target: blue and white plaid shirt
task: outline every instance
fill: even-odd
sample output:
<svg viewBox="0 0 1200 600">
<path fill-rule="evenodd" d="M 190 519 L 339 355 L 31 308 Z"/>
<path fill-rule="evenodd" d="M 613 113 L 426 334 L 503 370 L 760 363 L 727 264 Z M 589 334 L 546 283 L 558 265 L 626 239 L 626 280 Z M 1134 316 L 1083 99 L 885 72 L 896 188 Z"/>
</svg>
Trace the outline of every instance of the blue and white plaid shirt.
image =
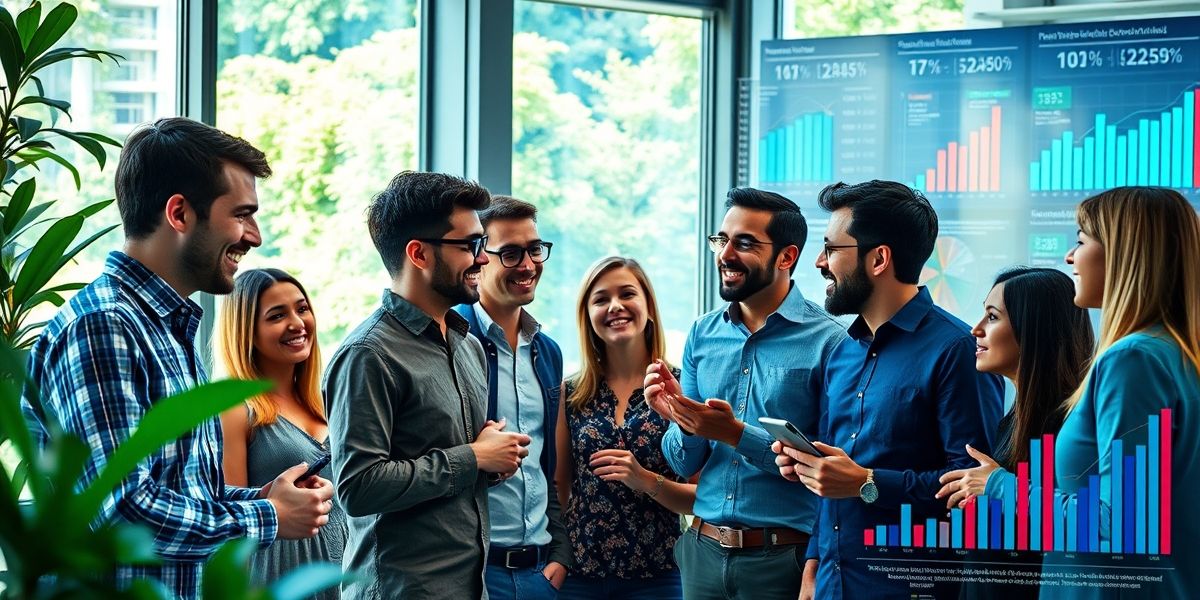
<svg viewBox="0 0 1200 600">
<path fill-rule="evenodd" d="M 142 418 L 156 401 L 188 389 L 208 379 L 196 353 L 195 336 L 202 317 L 201 307 L 180 295 L 139 262 L 120 252 L 111 252 L 102 275 L 78 293 L 46 327 L 29 356 L 30 375 L 39 388 L 47 417 L 86 443 L 92 450 L 77 488 L 82 489 L 99 475 L 112 452 L 134 432 Z M 224 541 L 249 536 L 268 546 L 277 536 L 277 516 L 272 503 L 257 498 L 258 490 L 225 486 L 222 471 L 222 437 L 218 418 L 214 418 L 146 458 L 104 502 L 96 524 L 120 520 L 143 525 L 153 534 L 161 566 L 121 566 L 113 576 L 122 589 L 138 578 L 158 579 L 178 598 L 199 598 L 203 563 Z M 40 448 L 48 443 L 46 427 L 37 418 L 26 398 L 22 408 Z"/>
</svg>

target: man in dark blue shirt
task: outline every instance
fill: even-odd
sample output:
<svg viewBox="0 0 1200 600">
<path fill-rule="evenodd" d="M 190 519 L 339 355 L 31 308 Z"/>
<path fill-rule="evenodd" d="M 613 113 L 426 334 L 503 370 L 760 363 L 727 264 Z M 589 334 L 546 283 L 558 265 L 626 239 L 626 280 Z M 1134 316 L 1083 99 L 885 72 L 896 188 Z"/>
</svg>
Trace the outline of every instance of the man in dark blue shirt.
<svg viewBox="0 0 1200 600">
<path fill-rule="evenodd" d="M 781 473 L 790 480 L 801 482 L 823 499 L 807 557 L 803 592 L 819 598 L 908 597 L 914 593 L 957 593 L 950 589 L 909 588 L 909 582 L 870 570 L 871 561 L 864 559 L 864 529 L 900 523 L 901 505 L 911 505 L 913 519 L 944 515 L 944 506 L 935 497 L 942 473 L 974 464 L 965 446 L 989 447 L 1003 408 L 1003 385 L 1000 378 L 975 371 L 975 342 L 967 325 L 933 303 L 928 289 L 916 285 L 924 263 L 931 254 L 937 234 L 937 216 L 927 199 L 917 192 L 896 182 L 873 181 L 855 185 L 837 184 L 822 190 L 818 202 L 831 214 L 823 251 L 815 263 L 829 282 L 825 306 L 833 314 L 857 314 L 846 339 L 834 350 L 825 373 L 825 408 L 818 447 L 826 456 L 821 459 L 775 444 Z"/>
</svg>

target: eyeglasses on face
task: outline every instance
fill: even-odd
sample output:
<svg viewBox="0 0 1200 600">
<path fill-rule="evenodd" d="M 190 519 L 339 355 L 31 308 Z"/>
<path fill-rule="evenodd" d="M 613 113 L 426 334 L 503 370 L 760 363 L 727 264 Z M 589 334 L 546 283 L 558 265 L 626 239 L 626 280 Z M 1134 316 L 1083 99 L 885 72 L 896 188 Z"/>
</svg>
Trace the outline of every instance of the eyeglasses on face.
<svg viewBox="0 0 1200 600">
<path fill-rule="evenodd" d="M 481 251 L 483 250 L 488 238 L 487 234 L 476 238 L 415 238 L 415 241 L 436 245 L 450 245 L 461 246 L 472 255 L 473 258 L 477 258 Z"/>
<path fill-rule="evenodd" d="M 865 245 L 857 244 L 833 245 L 825 242 L 823 246 L 823 254 L 827 257 L 832 255 L 833 251 L 840 249 L 855 248 L 866 247 Z"/>
<path fill-rule="evenodd" d="M 741 236 L 731 239 L 723 235 L 712 235 L 707 237 L 709 247 L 712 252 L 717 253 L 721 252 L 728 244 L 732 243 L 734 250 L 740 253 L 747 253 L 753 251 L 754 247 L 758 245 L 769 245 L 773 242 L 765 241 L 760 241 L 750 237 Z"/>
<path fill-rule="evenodd" d="M 483 250 L 489 254 L 497 256 L 502 266 L 508 268 L 517 267 L 527 253 L 532 263 L 542 263 L 549 259 L 553 244 L 549 242 L 536 242 L 526 247 L 514 246 L 505 246 L 496 251 L 490 250 Z"/>
</svg>

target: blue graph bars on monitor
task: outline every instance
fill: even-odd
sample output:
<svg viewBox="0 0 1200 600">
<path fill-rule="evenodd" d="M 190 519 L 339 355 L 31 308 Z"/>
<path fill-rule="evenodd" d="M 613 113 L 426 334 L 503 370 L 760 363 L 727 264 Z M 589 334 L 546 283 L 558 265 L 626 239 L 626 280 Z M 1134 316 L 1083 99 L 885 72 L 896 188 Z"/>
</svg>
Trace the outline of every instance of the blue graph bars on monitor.
<svg viewBox="0 0 1200 600">
<path fill-rule="evenodd" d="M 830 182 L 833 178 L 833 157 L 834 123 L 832 115 L 823 111 L 798 115 L 791 123 L 771 129 L 759 142 L 759 172 L 761 181 L 775 183 Z"/>
<path fill-rule="evenodd" d="M 1050 148 L 1041 149 L 1039 159 L 1030 163 L 1030 190 L 1039 192 L 1083 190 L 1101 190 L 1124 185 L 1160 186 L 1184 189 L 1200 188 L 1200 88 L 1184 92 L 1181 102 L 1147 118 L 1127 119 L 1119 124 L 1110 124 L 1106 113 L 1096 113 L 1093 129 L 1082 140 L 1076 139 L 1074 131 L 1065 131 L 1059 139 L 1052 140 Z"/>
<path fill-rule="evenodd" d="M 900 525 L 881 525 L 864 531 L 864 545 L 879 547 L 977 549 L 1020 551 L 1171 555 L 1171 500 L 1172 410 L 1164 409 L 1147 419 L 1147 444 L 1136 444 L 1130 456 L 1122 440 L 1113 440 L 1110 452 L 1113 457 L 1108 490 L 1102 494 L 1101 475 L 1089 475 L 1073 495 L 1054 488 L 1054 435 L 1030 441 L 1030 461 L 1017 463 L 1017 497 L 995 498 L 980 495 L 963 507 L 951 509 L 948 522 L 929 519 L 914 523 L 911 504 L 901 504 Z M 1111 513 L 1109 537 L 1101 540 L 1101 511 L 1106 505 Z"/>
</svg>

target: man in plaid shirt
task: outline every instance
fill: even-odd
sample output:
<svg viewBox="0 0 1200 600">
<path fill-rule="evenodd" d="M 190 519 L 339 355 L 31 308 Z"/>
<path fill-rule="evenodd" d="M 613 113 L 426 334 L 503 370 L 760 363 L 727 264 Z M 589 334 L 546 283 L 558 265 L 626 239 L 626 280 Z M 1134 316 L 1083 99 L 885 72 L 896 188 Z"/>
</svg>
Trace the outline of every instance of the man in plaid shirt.
<svg viewBox="0 0 1200 600">
<path fill-rule="evenodd" d="M 155 402 L 208 380 L 194 345 L 203 310 L 187 297 L 195 292 L 230 293 L 239 260 L 262 241 L 253 215 L 258 207 L 254 181 L 271 173 L 263 153 L 245 141 L 195 121 L 171 117 L 133 132 L 123 149 L 116 177 L 116 194 L 125 233 L 125 249 L 109 254 L 103 273 L 62 308 L 37 341 L 28 360 L 31 377 L 40 390 L 46 419 L 83 440 L 92 450 L 79 488 L 95 479 L 117 447 L 129 437 Z M 99 522 L 124 521 L 144 525 L 153 535 L 160 566 L 121 566 L 112 576 L 122 588 L 139 578 L 156 579 L 179 598 L 199 598 L 203 563 L 224 541 L 251 536 L 265 547 L 277 538 L 296 539 L 310 537 L 326 522 L 332 494 L 331 482 L 315 476 L 297 483 L 307 465 L 295 465 L 262 489 L 236 488 L 223 484 L 220 421 L 215 417 L 146 458 L 104 502 Z M 27 398 L 22 407 L 41 448 L 48 443 L 47 427 Z"/>
</svg>

